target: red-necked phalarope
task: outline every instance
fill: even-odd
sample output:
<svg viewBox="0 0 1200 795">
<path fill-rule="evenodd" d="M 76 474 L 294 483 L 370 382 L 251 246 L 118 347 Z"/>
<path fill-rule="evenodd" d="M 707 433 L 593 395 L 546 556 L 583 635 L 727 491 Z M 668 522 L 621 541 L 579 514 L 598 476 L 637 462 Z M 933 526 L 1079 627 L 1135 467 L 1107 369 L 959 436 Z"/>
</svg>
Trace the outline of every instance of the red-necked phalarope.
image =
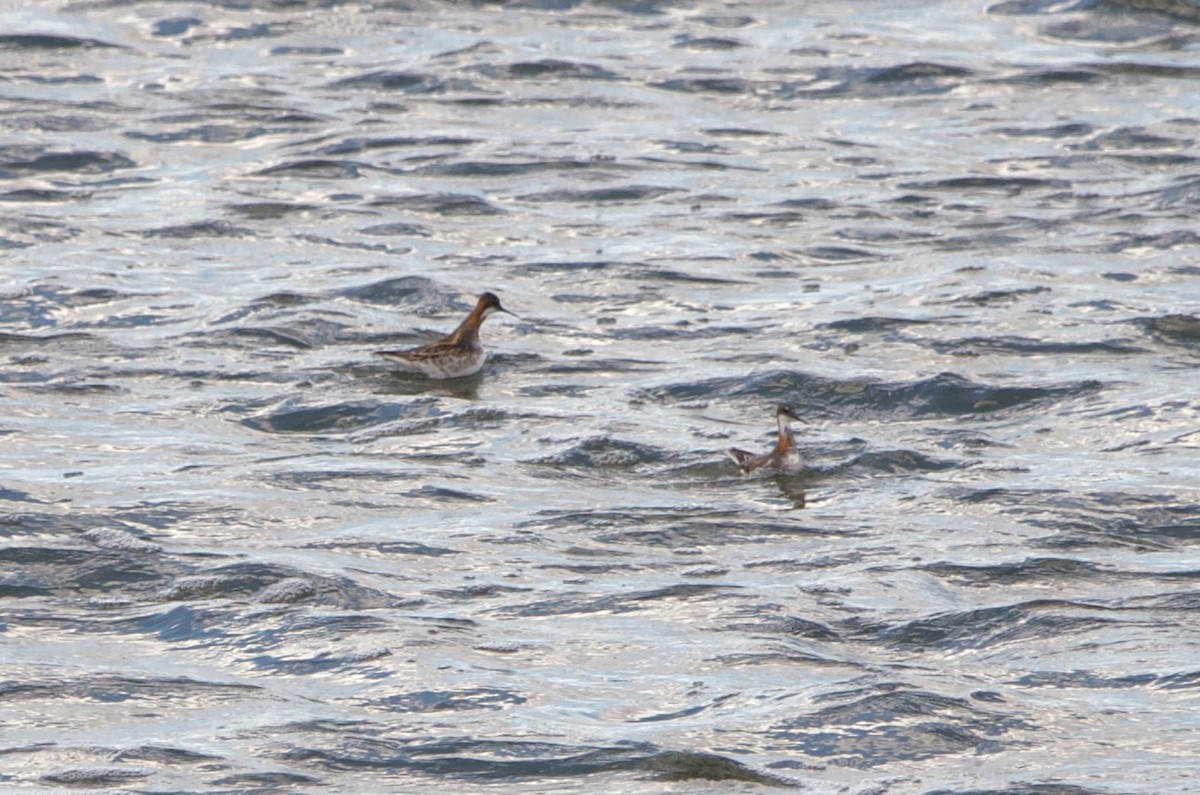
<svg viewBox="0 0 1200 795">
<path fill-rule="evenodd" d="M 446 379 L 472 375 L 481 369 L 487 357 L 487 352 L 480 343 L 479 332 L 484 319 L 496 312 L 512 313 L 502 307 L 497 296 L 490 292 L 485 292 L 480 296 L 474 309 L 451 334 L 440 340 L 413 349 L 398 351 L 381 351 L 377 354 L 386 357 L 401 369 L 422 373 L 431 378 Z"/>
<path fill-rule="evenodd" d="M 792 405 L 783 403 L 777 407 L 776 414 L 779 436 L 775 446 L 769 453 L 755 454 L 735 448 L 730 448 L 728 452 L 744 474 L 762 470 L 770 470 L 783 471 L 799 468 L 801 461 L 794 437 L 788 427 L 787 420 L 791 419 L 804 422 L 796 413 Z"/>
</svg>

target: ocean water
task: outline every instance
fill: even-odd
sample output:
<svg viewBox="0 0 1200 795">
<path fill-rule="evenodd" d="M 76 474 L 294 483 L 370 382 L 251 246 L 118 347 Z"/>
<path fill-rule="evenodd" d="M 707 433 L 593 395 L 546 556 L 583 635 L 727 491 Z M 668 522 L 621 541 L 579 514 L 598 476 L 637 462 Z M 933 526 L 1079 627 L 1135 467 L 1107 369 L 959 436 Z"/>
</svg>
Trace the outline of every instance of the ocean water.
<svg viewBox="0 0 1200 795">
<path fill-rule="evenodd" d="M 154 2 L 7 2 L 0 27 L 0 789 L 165 792 L 808 793 L 1070 795 L 1195 793 L 1200 737 L 1200 5 L 1168 0 L 883 3 L 542 0 L 527 2 Z M 393 372 L 374 352 L 430 341 L 453 328 L 486 289 L 519 317 L 493 316 L 482 331 L 492 357 L 479 376 L 442 382 Z M 796 405 L 802 471 L 741 476 L 725 449 L 769 449 L 778 402 Z"/>
</svg>

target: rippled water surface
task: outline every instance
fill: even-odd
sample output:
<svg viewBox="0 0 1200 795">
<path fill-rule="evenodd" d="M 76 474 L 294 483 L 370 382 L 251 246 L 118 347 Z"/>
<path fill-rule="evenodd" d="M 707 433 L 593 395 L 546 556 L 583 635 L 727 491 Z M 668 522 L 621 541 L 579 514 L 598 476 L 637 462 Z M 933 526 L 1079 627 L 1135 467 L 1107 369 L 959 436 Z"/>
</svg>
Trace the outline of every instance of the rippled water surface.
<svg viewBox="0 0 1200 795">
<path fill-rule="evenodd" d="M 117 788 L 149 792 L 727 792 L 1101 794 L 1195 792 L 1200 744 L 1200 257 L 1200 5 L 1181 1 L 826 3 L 583 0 L 515 2 L 103 2 L 9 3 L 0 14 L 0 445 L 0 789 Z M 492 317 L 482 333 L 493 354 L 480 376 L 443 382 L 391 372 L 374 351 L 416 345 L 450 331 L 487 288 L 520 317 Z M 803 471 L 742 477 L 725 448 L 768 449 L 778 402 L 796 404 Z"/>
</svg>

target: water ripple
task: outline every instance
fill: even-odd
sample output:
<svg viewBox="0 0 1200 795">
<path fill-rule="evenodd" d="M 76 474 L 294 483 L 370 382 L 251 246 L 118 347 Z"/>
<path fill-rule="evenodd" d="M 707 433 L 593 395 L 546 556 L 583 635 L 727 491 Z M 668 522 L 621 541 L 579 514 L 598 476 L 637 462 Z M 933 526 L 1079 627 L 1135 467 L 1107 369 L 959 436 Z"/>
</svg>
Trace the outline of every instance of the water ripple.
<svg viewBox="0 0 1200 795">
<path fill-rule="evenodd" d="M 1197 309 L 1196 4 L 1174 0 L 1037 0 L 910 7 L 657 0 L 524 0 L 502 13 L 486 2 L 154 4 L 145 0 L 55 0 L 6 9 L 0 43 L 6 140 L 0 147 L 0 390 L 1 394 L 0 573 L 5 785 L 190 791 L 383 789 L 596 792 L 805 787 L 813 791 L 1159 795 L 1193 790 L 1197 581 Z M 374 354 L 445 335 L 489 289 L 522 317 L 485 326 L 490 365 L 475 378 L 443 381 L 394 374 Z M 773 445 L 775 404 L 796 403 L 803 469 L 743 478 L 724 449 Z"/>
</svg>

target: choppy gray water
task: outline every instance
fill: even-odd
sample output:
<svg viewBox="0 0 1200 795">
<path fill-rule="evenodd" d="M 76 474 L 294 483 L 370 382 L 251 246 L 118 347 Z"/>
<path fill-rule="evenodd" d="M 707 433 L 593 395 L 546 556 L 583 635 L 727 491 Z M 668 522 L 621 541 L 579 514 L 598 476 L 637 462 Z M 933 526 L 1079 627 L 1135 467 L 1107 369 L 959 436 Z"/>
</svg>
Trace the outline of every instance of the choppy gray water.
<svg viewBox="0 0 1200 795">
<path fill-rule="evenodd" d="M 0 15 L 0 398 L 0 532 L 0 787 L 173 791 L 745 792 L 791 787 L 829 793 L 1179 793 L 1196 791 L 1200 735 L 1200 400 L 1200 5 L 1172 0 L 965 3 L 603 2 L 110 2 L 10 4 Z M 450 330 L 486 288 L 521 317 L 496 316 L 483 329 L 494 356 L 480 377 L 443 383 L 390 373 L 372 352 L 421 342 Z M 807 469 L 792 476 L 740 477 L 724 448 L 770 446 L 775 403 L 796 403 Z"/>
</svg>

